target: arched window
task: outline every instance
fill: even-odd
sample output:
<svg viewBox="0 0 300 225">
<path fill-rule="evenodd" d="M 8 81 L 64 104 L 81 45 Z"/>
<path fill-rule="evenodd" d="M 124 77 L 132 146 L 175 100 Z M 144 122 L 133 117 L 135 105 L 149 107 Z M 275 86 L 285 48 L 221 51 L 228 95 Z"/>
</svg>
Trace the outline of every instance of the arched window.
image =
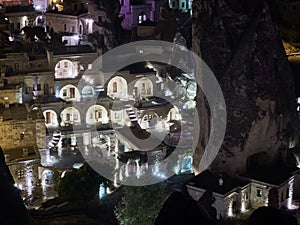
<svg viewBox="0 0 300 225">
<path fill-rule="evenodd" d="M 74 78 L 78 75 L 78 71 L 77 68 L 74 63 L 69 60 L 62 60 L 58 62 L 55 67 L 55 78 L 57 79 Z"/>
<path fill-rule="evenodd" d="M 43 113 L 45 119 L 45 123 L 47 127 L 56 127 L 58 126 L 57 115 L 55 111 L 51 110 L 47 110 L 43 112 Z"/>
<path fill-rule="evenodd" d="M 60 115 L 62 122 L 62 124 L 60 125 L 64 126 L 70 124 L 81 124 L 80 113 L 76 108 L 72 107 L 68 107 L 62 111 Z"/>
<path fill-rule="evenodd" d="M 139 24 L 143 22 L 144 21 L 146 21 L 147 17 L 145 13 L 143 12 L 141 12 L 138 17 L 138 22 Z"/>
<path fill-rule="evenodd" d="M 80 101 L 80 96 L 81 98 L 79 90 L 73 85 L 67 85 L 65 86 L 60 90 L 59 95 L 60 98 L 65 100 L 68 101 Z"/>
<path fill-rule="evenodd" d="M 82 90 L 82 93 L 83 97 L 90 97 L 94 96 L 95 92 L 93 88 L 94 87 L 89 86 L 85 86 Z"/>
<path fill-rule="evenodd" d="M 86 122 L 88 125 L 92 125 L 96 123 L 100 123 L 104 124 L 108 123 L 108 113 L 104 106 L 98 105 L 93 105 L 87 110 L 86 117 Z"/>
<path fill-rule="evenodd" d="M 107 87 L 107 95 L 115 99 L 115 98 L 126 99 L 128 95 L 127 88 L 127 82 L 124 78 L 119 76 L 115 76 L 108 82 Z"/>
<path fill-rule="evenodd" d="M 136 96 L 145 97 L 154 95 L 153 94 L 153 84 L 151 80 L 147 78 L 141 78 L 135 83 L 134 88 L 134 93 L 132 93 Z"/>
</svg>

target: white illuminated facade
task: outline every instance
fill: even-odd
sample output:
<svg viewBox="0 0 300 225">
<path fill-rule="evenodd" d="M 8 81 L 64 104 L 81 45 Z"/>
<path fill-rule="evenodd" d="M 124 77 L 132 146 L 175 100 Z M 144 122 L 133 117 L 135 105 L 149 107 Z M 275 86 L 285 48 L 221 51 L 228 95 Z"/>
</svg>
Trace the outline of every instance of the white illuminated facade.
<svg viewBox="0 0 300 225">
<path fill-rule="evenodd" d="M 58 62 L 55 67 L 55 78 L 58 79 L 70 79 L 75 78 L 78 74 L 78 66 L 77 62 L 73 62 L 69 60 L 65 59 Z"/>
<path fill-rule="evenodd" d="M 58 123 L 57 116 L 56 112 L 53 110 L 45 110 L 43 113 L 45 119 L 45 123 L 47 127 L 58 127 Z"/>
<path fill-rule="evenodd" d="M 109 121 L 108 113 L 105 107 L 104 107 L 100 105 L 94 105 L 88 108 L 86 115 L 86 124 L 89 125 L 93 125 L 98 123 L 107 124 Z"/>
<path fill-rule="evenodd" d="M 69 101 L 80 101 L 81 97 L 80 93 L 77 87 L 73 85 L 68 84 L 63 87 L 62 88 L 59 93 L 59 97 L 64 100 Z"/>
<path fill-rule="evenodd" d="M 61 112 L 60 116 L 62 121 L 61 124 L 62 126 L 66 125 L 70 125 L 72 124 L 77 125 L 81 123 L 81 116 L 79 110 L 73 107 L 68 107 Z"/>
<path fill-rule="evenodd" d="M 124 78 L 119 76 L 115 76 L 108 82 L 107 89 L 107 95 L 114 99 L 116 98 L 121 99 L 127 99 L 128 97 L 128 87 L 127 82 Z"/>
<path fill-rule="evenodd" d="M 293 201 L 293 192 L 295 175 L 291 174 L 289 178 L 278 183 L 267 183 L 262 181 L 251 179 L 247 177 L 230 177 L 224 174 L 219 174 L 208 171 L 205 171 L 190 179 L 187 185 L 188 192 L 193 199 L 198 200 L 207 190 L 211 190 L 215 199 L 213 206 L 217 211 L 217 218 L 235 217 L 235 216 L 263 206 L 267 206 L 271 205 L 279 208 L 284 207 L 288 209 L 297 209 L 298 207 L 292 203 Z M 278 195 L 278 199 L 277 206 L 272 205 L 275 202 L 269 202 L 269 197 L 272 196 L 272 192 Z"/>
</svg>

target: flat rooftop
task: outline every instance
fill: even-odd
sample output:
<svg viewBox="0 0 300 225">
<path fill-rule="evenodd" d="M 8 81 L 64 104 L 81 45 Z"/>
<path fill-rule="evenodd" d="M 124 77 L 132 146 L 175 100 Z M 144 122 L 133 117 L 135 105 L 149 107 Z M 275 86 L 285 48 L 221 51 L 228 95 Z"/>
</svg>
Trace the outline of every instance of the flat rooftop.
<svg viewBox="0 0 300 225">
<path fill-rule="evenodd" d="M 261 168 L 257 168 L 247 172 L 247 173 L 240 175 L 243 177 L 270 184 L 278 186 L 279 185 L 286 181 L 293 176 L 294 169 L 290 169 L 280 165 L 277 165 L 268 167 Z"/>
<path fill-rule="evenodd" d="M 77 54 L 94 53 L 96 52 L 96 49 L 93 47 L 89 45 L 78 45 L 76 46 L 60 46 L 56 48 L 56 47 L 49 48 L 49 51 L 53 52 L 53 55 L 60 55 Z"/>
<path fill-rule="evenodd" d="M 185 184 L 192 186 L 206 190 L 210 190 L 210 191 L 224 195 L 236 188 L 241 187 L 243 187 L 249 184 L 251 182 L 241 178 L 237 178 L 229 176 L 224 173 L 213 173 L 207 170 L 206 170 L 187 181 L 187 183 Z M 223 183 L 221 186 L 219 183 L 219 179 L 221 178 L 223 179 Z"/>
</svg>

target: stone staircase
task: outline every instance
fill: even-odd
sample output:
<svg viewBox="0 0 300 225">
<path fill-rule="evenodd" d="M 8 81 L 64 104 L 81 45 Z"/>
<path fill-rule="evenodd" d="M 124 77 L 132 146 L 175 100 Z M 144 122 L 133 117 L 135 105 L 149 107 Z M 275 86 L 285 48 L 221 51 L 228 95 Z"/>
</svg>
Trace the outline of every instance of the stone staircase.
<svg viewBox="0 0 300 225">
<path fill-rule="evenodd" d="M 61 138 L 61 132 L 55 131 L 53 134 L 52 139 L 49 143 L 49 148 L 53 148 L 56 147 L 56 146 L 60 140 Z"/>
<path fill-rule="evenodd" d="M 124 108 L 125 106 L 125 110 L 130 120 L 132 125 L 134 126 L 138 126 L 139 128 L 139 126 L 138 122 L 137 117 L 131 105 L 125 105 Z"/>
</svg>

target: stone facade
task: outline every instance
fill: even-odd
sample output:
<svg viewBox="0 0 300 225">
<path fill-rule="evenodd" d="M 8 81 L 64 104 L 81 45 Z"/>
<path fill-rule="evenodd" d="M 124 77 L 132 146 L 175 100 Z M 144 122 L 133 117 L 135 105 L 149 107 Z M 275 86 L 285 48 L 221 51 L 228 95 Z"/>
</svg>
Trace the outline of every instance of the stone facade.
<svg viewBox="0 0 300 225">
<path fill-rule="evenodd" d="M 2 109 L 0 126 L 1 132 L 0 138 L 2 148 L 6 150 L 19 148 L 20 149 L 27 149 L 29 152 L 32 149 L 45 148 L 45 139 L 46 135 L 45 124 L 44 118 L 40 114 L 38 117 L 39 112 L 30 112 L 30 109 L 24 105 L 18 105 L 12 106 L 12 105 L 7 108 Z"/>
<path fill-rule="evenodd" d="M 8 19 L 10 23 L 10 29 L 13 30 L 20 30 L 26 26 L 33 26 L 35 21 L 36 16 L 37 16 L 35 12 L 33 11 L 29 12 L 23 11 L 21 12 L 7 12 L 3 14 L 8 18 Z"/>
<path fill-rule="evenodd" d="M 83 14 L 78 16 L 76 15 L 66 15 L 61 13 L 47 12 L 46 14 L 46 18 L 47 22 L 46 23 L 50 30 L 53 29 L 54 32 L 58 32 L 59 33 L 63 32 L 77 34 L 77 35 L 88 34 L 93 32 L 92 25 L 89 21 L 90 17 L 88 14 Z"/>
<path fill-rule="evenodd" d="M 33 186 L 39 183 L 38 170 L 38 168 L 40 164 L 40 160 L 38 159 L 34 159 L 28 160 L 24 159 L 20 161 L 8 162 L 7 165 L 14 179 L 16 186 L 22 190 L 24 190 L 28 191 L 32 190 L 32 186 Z M 32 194 L 33 193 L 28 193 L 28 195 Z"/>
<path fill-rule="evenodd" d="M 25 52 L 21 52 L 23 53 L 12 53 L 6 54 L 5 58 L 0 59 L 0 65 L 2 73 L 3 73 L 7 76 L 22 74 L 30 72 L 40 71 L 44 71 L 48 69 L 48 62 L 46 56 L 47 55 L 36 53 L 38 54 L 33 54 Z"/>
<path fill-rule="evenodd" d="M 243 213 L 251 208 L 251 200 L 250 196 L 251 188 L 251 181 L 239 178 L 233 178 L 223 174 L 213 174 L 207 171 L 202 172 L 204 173 L 188 180 L 186 185 L 188 192 L 194 200 L 198 201 L 201 197 L 207 190 L 212 191 L 215 200 L 212 206 L 216 209 L 217 213 L 217 219 L 220 219 L 230 217 L 240 213 Z M 199 176 L 203 176 L 199 179 Z"/>
<path fill-rule="evenodd" d="M 18 103 L 22 103 L 22 102 L 20 98 L 20 90 L 18 86 L 15 87 L 17 88 L 11 89 L 0 89 L 0 103 L 3 104 L 9 104 Z"/>
<path fill-rule="evenodd" d="M 215 198 L 213 205 L 217 211 L 217 218 L 219 219 L 227 217 L 232 217 L 245 212 L 251 209 L 255 209 L 263 206 L 267 206 L 271 205 L 277 208 L 282 208 L 293 209 L 293 201 L 294 197 L 293 193 L 295 176 L 293 174 L 287 179 L 276 184 L 272 183 L 267 183 L 263 181 L 251 179 L 247 177 L 243 177 L 235 178 L 228 183 L 230 178 L 221 174 L 211 174 L 204 170 L 205 175 L 201 175 L 201 173 L 187 182 L 187 188 L 190 195 L 196 201 L 208 190 L 212 191 Z M 278 196 L 274 198 L 270 193 L 274 189 Z M 278 201 L 274 206 L 274 202 L 269 202 L 277 199 Z M 241 180 L 241 184 L 237 184 L 237 180 Z M 200 181 L 197 176 L 202 176 Z M 215 178 L 219 176 L 219 180 Z"/>
</svg>

